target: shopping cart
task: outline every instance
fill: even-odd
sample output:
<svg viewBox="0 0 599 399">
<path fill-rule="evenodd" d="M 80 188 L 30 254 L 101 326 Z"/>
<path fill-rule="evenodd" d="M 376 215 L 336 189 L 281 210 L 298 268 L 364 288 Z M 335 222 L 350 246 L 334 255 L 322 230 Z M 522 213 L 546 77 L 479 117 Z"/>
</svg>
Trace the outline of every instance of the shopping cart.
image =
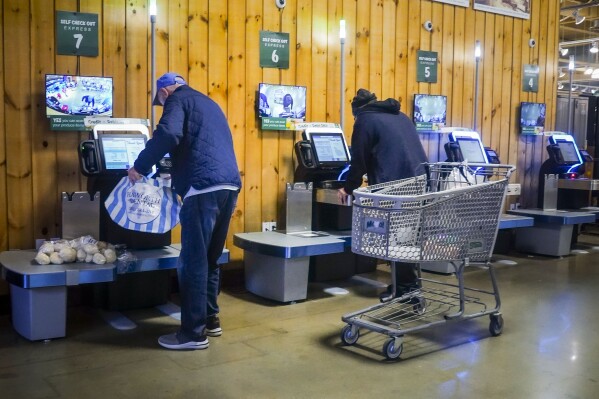
<svg viewBox="0 0 599 399">
<path fill-rule="evenodd" d="M 491 336 L 500 335 L 503 329 L 503 319 L 500 312 L 500 298 L 492 264 L 490 262 L 509 178 L 515 168 L 509 165 L 452 163 L 441 162 L 426 164 L 426 175 L 361 188 L 354 191 L 352 238 L 352 251 L 359 254 L 390 261 L 395 276 L 395 262 L 417 263 L 418 286 L 400 297 L 343 316 L 342 320 L 347 324 L 341 331 L 342 342 L 347 345 L 355 345 L 360 335 L 360 328 L 388 335 L 381 352 L 389 359 L 397 359 L 403 351 L 403 335 L 450 321 L 464 320 L 489 315 Z M 420 265 L 427 262 L 446 262 L 452 265 L 457 283 L 423 278 Z M 488 270 L 492 289 L 484 289 L 464 286 L 464 268 L 469 265 L 478 265 Z"/>
</svg>

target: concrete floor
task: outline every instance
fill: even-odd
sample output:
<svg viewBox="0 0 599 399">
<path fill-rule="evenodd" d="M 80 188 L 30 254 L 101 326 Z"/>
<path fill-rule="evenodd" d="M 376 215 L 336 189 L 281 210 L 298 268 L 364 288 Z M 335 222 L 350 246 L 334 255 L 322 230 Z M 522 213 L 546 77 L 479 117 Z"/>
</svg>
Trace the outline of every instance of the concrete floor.
<svg viewBox="0 0 599 399">
<path fill-rule="evenodd" d="M 69 307 L 67 337 L 46 342 L 30 342 L 14 333 L 8 315 L 0 316 L 0 398 L 337 398 L 360 397 L 451 398 L 593 398 L 599 390 L 599 311 L 599 247 L 599 237 L 582 235 L 578 246 L 590 252 L 560 259 L 520 254 L 496 257 L 518 261 L 516 267 L 496 263 L 496 273 L 500 289 L 505 326 L 501 337 L 490 337 L 488 316 L 443 325 L 405 336 L 403 352 L 399 361 L 386 361 L 381 351 L 385 336 L 363 330 L 356 346 L 343 346 L 340 340 L 341 316 L 377 303 L 381 289 L 367 280 L 389 281 L 389 268 L 382 265 L 375 272 L 352 279 L 324 284 L 311 282 L 307 301 L 283 306 L 257 297 L 240 288 L 226 288 L 220 298 L 223 336 L 210 339 L 210 348 L 202 351 L 181 352 L 164 350 L 156 342 L 158 336 L 175 330 L 179 322 L 151 308 L 123 312 L 139 326 L 129 331 L 115 330 L 104 322 L 97 309 L 83 306 Z M 467 286 L 488 283 L 488 275 L 484 269 L 470 268 L 465 274 Z M 322 290 L 334 286 L 349 289 L 349 295 L 329 295 Z"/>
</svg>

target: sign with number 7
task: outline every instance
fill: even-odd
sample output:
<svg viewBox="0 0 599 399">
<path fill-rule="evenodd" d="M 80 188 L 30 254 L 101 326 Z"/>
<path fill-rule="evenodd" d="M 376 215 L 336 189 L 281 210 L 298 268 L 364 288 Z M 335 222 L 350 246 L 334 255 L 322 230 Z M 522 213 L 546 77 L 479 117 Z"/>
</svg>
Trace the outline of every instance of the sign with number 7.
<svg viewBox="0 0 599 399">
<path fill-rule="evenodd" d="M 99 29 L 98 24 L 98 14 L 70 12 L 64 11 L 56 11 L 56 44 L 57 54 L 66 55 L 89 56 L 93 57 L 98 55 L 98 33 Z"/>
</svg>

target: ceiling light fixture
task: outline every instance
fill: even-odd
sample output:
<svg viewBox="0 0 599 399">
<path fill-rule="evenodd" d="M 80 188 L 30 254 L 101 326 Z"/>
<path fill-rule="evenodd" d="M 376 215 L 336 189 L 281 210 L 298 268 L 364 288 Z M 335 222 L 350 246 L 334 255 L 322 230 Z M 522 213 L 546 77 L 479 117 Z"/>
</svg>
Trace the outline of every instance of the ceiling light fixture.
<svg viewBox="0 0 599 399">
<path fill-rule="evenodd" d="M 577 90 L 577 86 L 576 85 L 572 85 L 571 87 L 571 91 L 576 91 Z"/>
<path fill-rule="evenodd" d="M 580 14 L 580 9 L 576 9 L 572 14 L 572 16 L 575 20 L 575 24 L 578 25 L 582 23 L 586 18 L 585 16 L 581 15 Z"/>
<path fill-rule="evenodd" d="M 589 50 L 590 52 L 594 54 L 599 52 L 599 45 L 597 41 L 593 42 Z"/>
<path fill-rule="evenodd" d="M 568 67 L 569 71 L 574 71 L 575 65 L 574 57 L 572 54 L 569 58 L 569 62 Z"/>
<path fill-rule="evenodd" d="M 558 82 L 558 89 L 560 90 L 564 88 L 563 84 L 560 82 Z"/>
<path fill-rule="evenodd" d="M 559 51 L 562 56 L 566 56 L 567 55 L 569 50 L 568 48 L 564 48 L 561 46 L 559 46 Z"/>
<path fill-rule="evenodd" d="M 565 76 L 565 72 L 564 72 L 562 67 L 560 67 L 559 70 L 559 76 L 560 78 Z"/>
<path fill-rule="evenodd" d="M 585 69 L 584 74 L 587 75 L 591 75 L 594 71 L 594 69 L 592 67 L 588 66 Z"/>
</svg>

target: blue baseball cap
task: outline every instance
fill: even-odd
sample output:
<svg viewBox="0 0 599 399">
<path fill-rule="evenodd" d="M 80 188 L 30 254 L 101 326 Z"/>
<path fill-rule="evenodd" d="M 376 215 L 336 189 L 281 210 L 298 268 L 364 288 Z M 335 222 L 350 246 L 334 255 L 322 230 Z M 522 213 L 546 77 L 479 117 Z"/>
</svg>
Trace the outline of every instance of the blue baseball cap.
<svg viewBox="0 0 599 399">
<path fill-rule="evenodd" d="M 153 100 L 153 105 L 162 105 L 158 100 L 158 93 L 162 88 L 177 84 L 187 85 L 187 83 L 182 76 L 176 73 L 172 72 L 168 72 L 159 77 L 156 82 L 156 94 Z"/>
</svg>

